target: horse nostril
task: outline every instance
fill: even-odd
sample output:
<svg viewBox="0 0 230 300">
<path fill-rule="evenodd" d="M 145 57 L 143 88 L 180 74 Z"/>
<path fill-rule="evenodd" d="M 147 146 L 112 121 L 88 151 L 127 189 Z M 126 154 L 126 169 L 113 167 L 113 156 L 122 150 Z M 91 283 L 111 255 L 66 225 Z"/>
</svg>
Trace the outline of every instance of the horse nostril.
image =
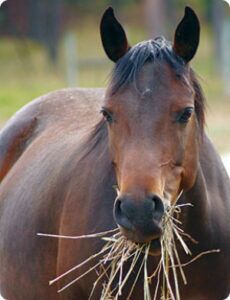
<svg viewBox="0 0 230 300">
<path fill-rule="evenodd" d="M 121 200 L 117 199 L 115 204 L 115 208 L 114 212 L 116 216 L 120 215 L 121 213 Z"/>
<path fill-rule="evenodd" d="M 128 217 L 122 208 L 122 201 L 119 199 L 117 199 L 115 203 L 114 210 L 114 218 L 118 225 L 119 225 L 129 230 L 133 230 L 133 226 Z"/>
<path fill-rule="evenodd" d="M 149 197 L 151 198 L 153 207 L 152 206 L 154 217 L 155 218 L 160 220 L 164 213 L 164 206 L 163 202 L 160 197 L 154 194 Z"/>
</svg>

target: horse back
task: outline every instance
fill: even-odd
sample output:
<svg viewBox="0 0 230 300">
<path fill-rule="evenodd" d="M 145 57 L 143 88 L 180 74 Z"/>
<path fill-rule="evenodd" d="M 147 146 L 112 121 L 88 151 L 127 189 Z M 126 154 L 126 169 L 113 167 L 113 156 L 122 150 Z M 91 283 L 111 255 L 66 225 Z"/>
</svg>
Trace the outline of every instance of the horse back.
<svg viewBox="0 0 230 300">
<path fill-rule="evenodd" d="M 75 130 L 79 130 L 82 128 L 86 128 L 94 123 L 102 101 L 104 92 L 103 89 L 65 89 L 54 92 L 52 92 L 36 99 L 21 109 L 11 118 L 0 132 L 0 180 L 1 182 L 14 164 L 20 157 L 28 146 L 32 143 L 34 139 L 42 134 L 48 128 L 61 126 L 60 130 L 71 127 Z"/>
</svg>

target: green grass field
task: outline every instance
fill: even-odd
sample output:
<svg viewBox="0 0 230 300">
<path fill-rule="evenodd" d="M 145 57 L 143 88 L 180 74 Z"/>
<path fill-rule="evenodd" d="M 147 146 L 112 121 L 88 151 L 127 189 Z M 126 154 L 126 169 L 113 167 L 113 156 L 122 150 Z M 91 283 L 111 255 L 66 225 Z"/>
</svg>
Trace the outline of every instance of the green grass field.
<svg viewBox="0 0 230 300">
<path fill-rule="evenodd" d="M 0 72 L 0 124 L 3 125 L 6 120 L 16 111 L 22 106 L 36 97 L 53 90 L 59 89 L 67 86 L 66 75 L 64 41 L 62 40 L 60 44 L 60 57 L 57 66 L 52 66 L 48 61 L 44 48 L 32 42 L 26 40 L 22 41 L 2 38 L 0 45 L 0 63 L 1 67 Z M 224 94 L 220 77 L 216 72 L 213 56 L 212 37 L 209 30 L 205 30 L 201 38 L 201 44 L 197 55 L 193 62 L 194 68 L 201 78 L 201 82 L 207 97 L 207 129 L 218 150 L 222 152 L 230 152 L 230 110 L 229 97 Z M 76 51 L 79 61 L 96 58 L 100 58 L 104 63 L 95 67 L 90 65 L 86 67 L 80 67 L 78 72 L 77 85 L 85 87 L 105 86 L 111 69 L 113 65 L 106 59 L 102 49 L 99 34 L 94 22 L 87 22 L 87 26 L 80 26 L 76 29 L 75 34 L 78 46 Z M 137 25 L 135 26 L 126 24 L 127 31 L 130 37 L 131 45 L 146 38 L 143 30 Z"/>
</svg>

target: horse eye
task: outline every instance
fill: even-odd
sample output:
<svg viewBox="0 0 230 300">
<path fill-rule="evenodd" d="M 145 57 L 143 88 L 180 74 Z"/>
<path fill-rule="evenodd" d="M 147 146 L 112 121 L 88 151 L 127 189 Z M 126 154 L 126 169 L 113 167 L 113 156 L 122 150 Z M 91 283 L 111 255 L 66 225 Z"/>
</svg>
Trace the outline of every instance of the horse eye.
<svg viewBox="0 0 230 300">
<path fill-rule="evenodd" d="M 183 124 L 187 123 L 192 115 L 194 108 L 192 107 L 188 107 L 186 108 L 182 111 L 183 112 L 178 113 L 176 120 L 179 123 Z"/>
<path fill-rule="evenodd" d="M 107 109 L 103 108 L 102 107 L 101 111 L 100 111 L 107 122 L 110 123 L 114 120 L 113 119 L 112 113 L 110 113 Z"/>
</svg>

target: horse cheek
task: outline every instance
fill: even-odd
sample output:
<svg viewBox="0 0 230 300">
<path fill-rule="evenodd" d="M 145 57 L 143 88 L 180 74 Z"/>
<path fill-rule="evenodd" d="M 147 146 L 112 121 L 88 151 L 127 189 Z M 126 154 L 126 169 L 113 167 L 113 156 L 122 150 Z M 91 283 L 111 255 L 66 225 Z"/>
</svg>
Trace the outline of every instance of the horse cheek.
<svg viewBox="0 0 230 300">
<path fill-rule="evenodd" d="M 197 139 L 193 136 L 197 134 L 196 133 L 193 128 L 193 130 L 190 134 L 189 138 L 187 140 L 184 159 L 183 162 L 183 166 L 182 187 L 184 191 L 189 190 L 195 183 L 196 178 L 198 169 L 198 161 L 199 157 L 198 148 L 199 150 L 198 143 L 198 139 Z"/>
</svg>

